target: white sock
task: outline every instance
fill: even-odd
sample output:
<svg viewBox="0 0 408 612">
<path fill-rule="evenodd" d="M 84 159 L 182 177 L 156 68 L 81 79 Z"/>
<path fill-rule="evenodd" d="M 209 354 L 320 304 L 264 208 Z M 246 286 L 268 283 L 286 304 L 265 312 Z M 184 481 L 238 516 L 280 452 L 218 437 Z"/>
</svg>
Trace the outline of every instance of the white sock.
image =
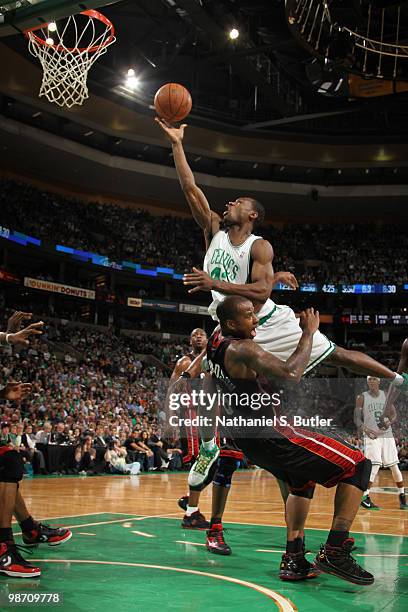
<svg viewBox="0 0 408 612">
<path fill-rule="evenodd" d="M 212 450 L 216 445 L 216 441 L 215 437 L 208 441 L 204 441 L 203 439 L 202 443 L 203 447 L 207 450 Z"/>
<path fill-rule="evenodd" d="M 369 496 L 370 492 L 370 489 L 367 489 L 364 493 L 363 495 L 364 497 Z"/>
<path fill-rule="evenodd" d="M 399 386 L 401 386 L 404 382 L 404 378 L 400 375 L 402 374 L 395 373 L 395 377 L 392 382 L 391 384 L 398 387 Z"/>
<path fill-rule="evenodd" d="M 400 494 L 404 494 L 405 492 L 405 491 L 404 487 L 400 487 L 402 488 L 398 488 L 399 495 Z"/>
<path fill-rule="evenodd" d="M 198 507 L 187 506 L 186 515 L 187 516 L 189 517 L 190 516 L 195 512 L 198 511 Z"/>
</svg>

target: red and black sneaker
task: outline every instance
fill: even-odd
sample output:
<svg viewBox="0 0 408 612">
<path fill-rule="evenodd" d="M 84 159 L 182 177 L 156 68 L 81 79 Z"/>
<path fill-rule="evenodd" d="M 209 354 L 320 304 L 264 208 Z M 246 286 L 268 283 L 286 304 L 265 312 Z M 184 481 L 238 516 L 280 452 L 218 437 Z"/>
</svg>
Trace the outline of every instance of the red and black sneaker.
<svg viewBox="0 0 408 612">
<path fill-rule="evenodd" d="M 72 533 L 70 529 L 61 527 L 55 528 L 38 522 L 35 529 L 29 532 L 23 532 L 22 537 L 23 541 L 26 546 L 36 546 L 40 544 L 45 543 L 51 546 L 57 546 L 67 541 L 72 537 Z"/>
<path fill-rule="evenodd" d="M 25 549 L 15 544 L 0 543 L 0 574 L 17 578 L 36 578 L 41 576 L 41 572 L 40 568 L 33 566 L 22 557 L 19 551 Z"/>
<path fill-rule="evenodd" d="M 347 538 L 340 547 L 334 547 L 327 544 L 322 544 L 320 550 L 315 559 L 314 565 L 323 572 L 334 575 L 344 580 L 360 585 L 371 585 L 374 581 L 374 576 L 362 568 L 351 555 L 354 545 L 354 538 Z"/>
<path fill-rule="evenodd" d="M 212 553 L 222 555 L 231 555 L 232 552 L 230 547 L 225 541 L 223 535 L 223 529 L 221 524 L 217 525 L 213 525 L 207 532 L 206 545 L 207 550 Z"/>
<path fill-rule="evenodd" d="M 284 581 L 298 581 L 317 577 L 321 572 L 305 558 L 304 552 L 299 552 L 297 553 L 286 553 L 282 555 L 279 573 L 279 578 Z"/>
<path fill-rule="evenodd" d="M 197 511 L 193 513 L 189 516 L 185 515 L 181 524 L 183 529 L 206 530 L 210 527 L 210 523 L 206 520 L 204 515 Z"/>
<path fill-rule="evenodd" d="M 185 512 L 187 511 L 187 507 L 189 502 L 189 496 L 182 496 L 178 501 L 178 506 Z"/>
</svg>

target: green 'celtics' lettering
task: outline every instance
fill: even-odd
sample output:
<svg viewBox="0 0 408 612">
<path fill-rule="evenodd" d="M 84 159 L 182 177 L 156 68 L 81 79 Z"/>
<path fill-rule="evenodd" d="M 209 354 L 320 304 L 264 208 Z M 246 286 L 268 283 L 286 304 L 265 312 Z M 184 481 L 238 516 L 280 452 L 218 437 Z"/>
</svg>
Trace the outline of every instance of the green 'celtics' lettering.
<svg viewBox="0 0 408 612">
<path fill-rule="evenodd" d="M 210 265 L 214 265 L 218 266 L 211 271 L 211 277 L 217 279 L 225 279 L 230 282 L 233 282 L 235 279 L 239 270 L 239 265 L 235 261 L 231 255 L 223 250 L 218 248 L 214 250 L 210 263 Z M 222 272 L 221 269 L 220 264 L 224 270 Z"/>
</svg>

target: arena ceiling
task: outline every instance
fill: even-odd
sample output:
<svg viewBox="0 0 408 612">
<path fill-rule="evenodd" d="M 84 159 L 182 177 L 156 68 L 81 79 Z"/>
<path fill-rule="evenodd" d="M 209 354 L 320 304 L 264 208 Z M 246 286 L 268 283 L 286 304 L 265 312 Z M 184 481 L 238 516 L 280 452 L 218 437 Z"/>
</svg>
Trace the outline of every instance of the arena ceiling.
<svg viewBox="0 0 408 612">
<path fill-rule="evenodd" d="M 167 149 L 151 124 L 153 94 L 165 82 L 178 80 L 192 91 L 194 105 L 189 124 L 208 133 L 206 138 L 188 141 L 194 171 L 220 176 L 328 185 L 345 184 L 374 184 L 407 182 L 407 159 L 408 127 L 407 93 L 350 99 L 345 88 L 344 74 L 338 64 L 326 66 L 290 30 L 285 0 L 122 0 L 107 4 L 100 10 L 115 23 L 117 41 L 95 65 L 89 75 L 90 90 L 93 95 L 86 108 L 71 112 L 63 111 L 36 98 L 37 83 L 28 89 L 25 85 L 30 64 L 33 74 L 39 75 L 39 67 L 27 51 L 27 45 L 23 36 L 14 34 L 2 38 L 0 53 L 10 52 L 19 56 L 25 68 L 14 69 L 8 55 L 4 65 L 1 103 L 3 115 L 108 153 L 157 164 L 173 165 Z M 140 85 L 131 92 L 125 85 L 126 72 L 132 66 L 140 80 Z M 334 85 L 344 79 L 337 92 L 319 93 L 322 78 L 332 80 Z M 58 0 L 53 4 L 76 5 L 86 8 L 104 3 L 92 1 L 80 3 Z M 131 113 L 150 125 L 149 129 L 133 129 Z M 270 142 L 274 154 L 256 155 L 257 150 L 263 150 L 261 140 Z M 114 129 L 120 110 L 128 123 L 122 131 Z M 236 135 L 249 144 L 237 151 L 231 143 Z M 347 0 L 342 3 L 350 9 L 370 0 Z M 227 34 L 233 26 L 239 29 L 240 35 L 234 43 Z M 338 153 L 331 145 L 353 145 L 349 152 Z M 118 109 L 115 115 L 102 115 L 108 104 Z M 408 23 L 407 3 L 394 1 L 399 4 Z M 286 156 L 282 149 L 284 143 L 291 143 L 292 152 Z M 227 142 L 229 146 L 213 145 L 213 140 Z M 314 3 L 319 0 L 295 0 Z M 45 7 L 50 0 L 41 0 Z M 340 0 L 330 0 L 333 6 Z"/>
</svg>

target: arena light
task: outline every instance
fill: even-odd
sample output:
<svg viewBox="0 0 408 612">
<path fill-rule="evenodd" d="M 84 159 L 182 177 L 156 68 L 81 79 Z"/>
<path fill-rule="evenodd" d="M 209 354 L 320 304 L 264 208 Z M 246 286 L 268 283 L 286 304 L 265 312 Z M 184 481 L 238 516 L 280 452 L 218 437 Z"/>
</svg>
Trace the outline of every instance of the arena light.
<svg viewBox="0 0 408 612">
<path fill-rule="evenodd" d="M 53 22 L 49 22 L 48 26 L 48 30 L 51 32 L 55 32 L 57 30 L 57 26 L 56 22 L 52 21 Z"/>
<path fill-rule="evenodd" d="M 133 91 L 133 90 L 137 89 L 140 83 L 140 78 L 135 74 L 135 70 L 131 67 L 127 72 L 127 78 L 126 76 L 125 86 L 129 89 Z"/>
<path fill-rule="evenodd" d="M 54 42 L 53 38 L 49 37 L 47 37 L 45 42 L 46 42 L 47 45 L 53 45 L 54 43 Z"/>
<path fill-rule="evenodd" d="M 232 28 L 229 33 L 229 37 L 231 40 L 235 40 L 239 37 L 239 33 L 238 29 L 234 28 Z"/>
</svg>

